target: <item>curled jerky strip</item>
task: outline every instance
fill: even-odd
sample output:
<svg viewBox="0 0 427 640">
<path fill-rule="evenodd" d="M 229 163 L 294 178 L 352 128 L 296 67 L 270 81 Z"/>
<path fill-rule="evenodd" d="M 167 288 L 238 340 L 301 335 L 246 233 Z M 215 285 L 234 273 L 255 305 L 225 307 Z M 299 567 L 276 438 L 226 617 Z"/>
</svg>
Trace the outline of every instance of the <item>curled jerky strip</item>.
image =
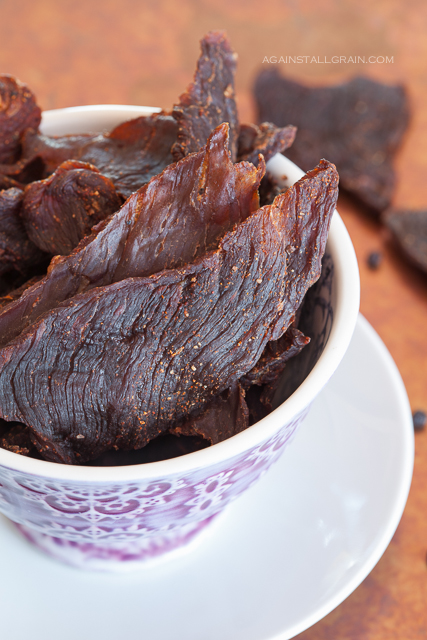
<svg viewBox="0 0 427 640">
<path fill-rule="evenodd" d="M 179 104 L 174 106 L 172 114 L 178 123 L 178 141 L 172 146 L 173 157 L 178 160 L 193 152 L 198 151 L 206 142 L 212 130 L 225 121 L 230 125 L 230 148 L 232 160 L 235 161 L 237 157 L 237 142 L 239 127 L 234 88 L 234 79 L 237 57 L 223 31 L 211 31 L 201 41 L 201 55 L 198 61 L 193 83 L 190 84 L 186 92 L 181 95 Z"/>
<path fill-rule="evenodd" d="M 45 252 L 55 255 L 68 255 L 78 244 L 80 240 L 90 232 L 93 226 L 118 210 L 122 202 L 111 180 L 100 174 L 99 170 L 91 164 L 74 161 L 66 161 L 60 165 L 53 175 L 47 179 L 32 183 L 25 191 L 21 214 L 27 233 L 32 242 Z"/>
<path fill-rule="evenodd" d="M 110 448 L 139 448 L 193 411 L 200 411 L 212 397 L 229 388 L 256 364 L 268 340 L 277 340 L 291 323 L 306 291 L 319 277 L 330 222 L 337 198 L 338 176 L 334 166 L 324 161 L 270 205 L 256 211 L 222 239 L 217 250 L 208 253 L 185 267 L 163 271 L 150 277 L 131 278 L 78 295 L 46 313 L 0 351 L 0 417 L 29 425 L 41 455 L 50 460 L 73 463 L 95 458 Z"/>
<path fill-rule="evenodd" d="M 170 150 L 177 138 L 177 124 L 172 116 L 162 113 L 147 116 L 143 116 L 120 124 L 109 133 L 96 135 L 73 135 L 57 137 L 47 136 L 30 131 L 23 137 L 22 145 L 24 158 L 27 163 L 34 162 L 37 158 L 44 164 L 44 178 L 51 174 L 63 162 L 70 159 L 78 160 L 95 165 L 103 175 L 110 179 L 125 199 L 174 161 Z"/>
<path fill-rule="evenodd" d="M 27 86 L 9 75 L 2 75 L 0 78 L 0 164 L 11 164 L 18 160 L 20 152 L 20 140 L 21 136 L 26 129 L 37 129 L 41 120 L 41 110 L 37 105 L 33 93 L 29 90 Z"/>
<path fill-rule="evenodd" d="M 273 124 L 266 122 L 258 126 L 251 124 L 241 124 L 238 141 L 238 161 L 245 160 L 256 164 L 259 154 L 263 155 L 266 162 L 277 153 L 283 152 L 293 144 L 296 133 L 296 127 L 289 125 L 282 128 L 278 128 Z"/>
</svg>

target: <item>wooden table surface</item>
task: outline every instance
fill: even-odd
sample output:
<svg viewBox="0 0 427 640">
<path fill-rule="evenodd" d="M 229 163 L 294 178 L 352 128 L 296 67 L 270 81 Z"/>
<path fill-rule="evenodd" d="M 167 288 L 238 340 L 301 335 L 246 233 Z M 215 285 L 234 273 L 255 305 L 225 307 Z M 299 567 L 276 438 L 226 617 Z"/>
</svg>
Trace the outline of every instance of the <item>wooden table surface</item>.
<svg viewBox="0 0 427 640">
<path fill-rule="evenodd" d="M 405 82 L 411 102 L 412 122 L 396 161 L 398 181 L 393 203 L 397 207 L 427 207 L 427 3 L 423 1 L 378 0 L 374 3 L 363 0 L 308 0 L 303 4 L 287 0 L 182 0 L 178 1 L 100 0 L 0 0 L 0 72 L 14 75 L 30 86 L 44 109 L 85 104 L 116 103 L 154 105 L 169 109 L 191 80 L 199 50 L 199 39 L 210 29 L 226 29 L 239 58 L 237 89 L 241 121 L 254 121 L 251 84 L 265 56 L 307 55 L 330 59 L 334 56 L 392 56 L 393 63 L 357 64 L 280 64 L 282 73 L 310 83 L 334 83 L 360 73 L 388 83 Z M 378 565 L 349 598 L 324 619 L 298 637 L 302 640 L 351 639 L 376 640 L 415 640 L 427 638 L 427 430 L 416 435 L 415 469 L 409 500 L 395 536 Z M 352 238 L 359 261 L 361 280 L 361 310 L 387 345 L 402 374 L 413 410 L 427 408 L 427 278 L 406 264 L 390 247 L 383 229 L 347 199 L 340 196 L 339 209 Z M 374 249 L 385 254 L 380 269 L 371 272 L 366 265 L 366 256 Z"/>
</svg>

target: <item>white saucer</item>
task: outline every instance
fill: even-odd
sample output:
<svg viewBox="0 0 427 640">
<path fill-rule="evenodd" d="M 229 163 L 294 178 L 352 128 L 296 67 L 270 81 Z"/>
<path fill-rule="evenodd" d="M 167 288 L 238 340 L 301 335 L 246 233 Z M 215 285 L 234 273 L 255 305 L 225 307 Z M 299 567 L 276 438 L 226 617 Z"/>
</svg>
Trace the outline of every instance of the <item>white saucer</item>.
<svg viewBox="0 0 427 640">
<path fill-rule="evenodd" d="M 319 620 L 346 598 L 368 574 L 384 552 L 400 520 L 410 486 L 413 463 L 413 428 L 406 392 L 391 357 L 373 329 L 360 316 L 352 343 L 339 369 L 315 403 L 293 444 L 258 484 L 235 502 L 189 553 L 131 575 L 84 573 L 53 561 L 30 546 L 4 518 L 0 517 L 0 636 L 6 640 L 124 640 L 142 638 L 149 640 L 274 640 L 291 638 Z"/>
</svg>

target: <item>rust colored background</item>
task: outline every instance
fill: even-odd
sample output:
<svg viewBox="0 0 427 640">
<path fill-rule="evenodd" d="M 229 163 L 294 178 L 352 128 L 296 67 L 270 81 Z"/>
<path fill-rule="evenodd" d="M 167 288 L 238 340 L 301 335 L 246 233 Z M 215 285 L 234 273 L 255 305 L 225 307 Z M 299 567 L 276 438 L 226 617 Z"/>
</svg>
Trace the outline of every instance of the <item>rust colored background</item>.
<svg viewBox="0 0 427 640">
<path fill-rule="evenodd" d="M 393 204 L 399 207 L 427 207 L 427 4 L 422 0 L 378 0 L 374 3 L 363 0 L 309 0 L 305 2 L 270 0 L 190 0 L 149 2 L 101 0 L 0 0 L 0 72 L 13 74 L 31 87 L 43 109 L 86 104 L 113 103 L 152 105 L 169 109 L 191 79 L 199 52 L 199 39 L 210 29 L 226 29 L 239 58 L 237 89 L 241 121 L 252 121 L 255 117 L 250 88 L 265 56 L 376 56 L 393 57 L 393 64 L 302 64 L 280 65 L 281 71 L 309 83 L 336 82 L 360 73 L 387 82 L 404 82 L 409 92 L 413 115 L 410 128 L 397 159 L 398 183 Z M 427 431 L 417 434 L 414 479 L 405 513 L 391 544 L 371 574 L 349 598 L 323 620 L 299 636 L 299 640 L 403 640 L 427 639 Z M 385 342 L 401 371 L 413 410 L 427 408 L 427 278 L 406 264 L 390 247 L 385 232 L 348 200 L 340 197 L 339 210 L 350 233 L 359 259 L 362 289 L 361 310 Z M 378 272 L 367 269 L 365 257 L 373 250 L 384 252 L 384 260 Z"/>
</svg>

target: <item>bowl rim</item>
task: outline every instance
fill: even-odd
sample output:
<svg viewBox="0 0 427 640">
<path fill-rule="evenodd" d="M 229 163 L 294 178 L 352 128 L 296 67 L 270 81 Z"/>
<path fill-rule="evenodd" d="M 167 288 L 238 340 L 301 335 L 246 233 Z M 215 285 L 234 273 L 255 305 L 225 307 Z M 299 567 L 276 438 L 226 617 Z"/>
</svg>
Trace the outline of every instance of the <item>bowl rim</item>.
<svg viewBox="0 0 427 640">
<path fill-rule="evenodd" d="M 324 350 L 314 368 L 292 395 L 269 415 L 239 434 L 205 449 L 171 459 L 143 464 L 109 467 L 93 467 L 69 465 L 30 458 L 0 448 L 0 467 L 34 476 L 77 483 L 108 484 L 163 478 L 186 474 L 198 469 L 216 466 L 223 462 L 237 457 L 262 444 L 277 433 L 281 427 L 299 416 L 310 405 L 337 368 L 349 345 L 355 328 L 359 310 L 360 292 L 359 272 L 355 252 L 347 230 L 339 214 L 335 209 L 332 220 L 326 248 L 334 259 L 337 299 L 331 333 Z M 128 119 L 157 112 L 159 108 L 127 105 L 89 105 L 43 111 L 41 131 L 50 135 L 60 126 L 61 132 L 74 133 L 106 130 Z M 285 177 L 291 185 L 306 174 L 283 155 L 278 154 L 268 162 L 268 169 L 278 176 Z M 64 117 L 68 123 L 64 127 Z"/>
</svg>

